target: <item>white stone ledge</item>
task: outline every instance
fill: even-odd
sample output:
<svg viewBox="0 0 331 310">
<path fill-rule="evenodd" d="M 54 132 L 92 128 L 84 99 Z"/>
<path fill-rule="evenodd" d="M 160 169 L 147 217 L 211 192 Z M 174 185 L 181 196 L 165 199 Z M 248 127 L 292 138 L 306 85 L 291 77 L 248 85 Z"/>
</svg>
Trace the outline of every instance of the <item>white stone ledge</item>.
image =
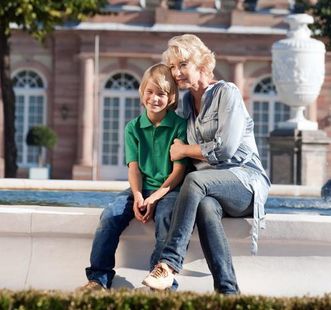
<svg viewBox="0 0 331 310">
<path fill-rule="evenodd" d="M 1 179 L 0 189 L 7 190 L 43 190 L 66 191 L 110 191 L 114 192 L 121 191 L 129 187 L 129 183 L 126 181 L 94 181 L 72 180 L 45 180 L 23 179 Z M 270 196 L 294 196 L 319 197 L 321 193 L 321 188 L 316 186 L 290 185 L 286 185 L 272 184 L 270 192 Z"/>
<path fill-rule="evenodd" d="M 101 209 L 28 206 L 0 206 L 0 246 L 1 250 L 0 263 L 0 288 L 16 289 L 58 289 L 70 291 L 86 282 L 84 269 L 89 263 L 89 257 L 93 235 L 99 220 Z M 223 221 L 230 244 L 238 280 L 242 293 L 279 296 L 320 295 L 331 291 L 331 282 L 329 278 L 331 270 L 331 217 L 311 215 L 270 214 L 267 217 L 267 228 L 261 231 L 258 256 L 250 257 L 250 237 L 251 219 L 241 219 L 225 218 Z M 147 273 L 149 256 L 153 249 L 154 237 L 154 228 L 152 223 L 144 225 L 133 220 L 121 237 L 116 257 L 116 276 L 112 285 L 116 288 L 123 287 L 132 288 L 141 286 L 141 281 Z M 177 277 L 181 290 L 191 290 L 200 292 L 213 291 L 212 279 L 199 244 L 198 233 L 194 231 L 185 260 L 184 270 Z"/>
<path fill-rule="evenodd" d="M 59 235 L 76 235 L 93 236 L 102 210 L 101 208 L 50 207 L 38 206 L 14 206 L 0 205 L 0 234 L 7 233 L 17 233 Z M 331 242 L 331 217 L 325 216 L 302 214 L 268 214 L 266 217 L 266 229 L 262 229 L 260 233 L 260 240 L 270 240 L 274 239 L 285 240 L 306 240 Z M 250 233 L 252 218 L 224 218 L 223 221 L 225 228 L 230 239 L 237 239 L 250 238 Z M 138 238 L 143 235 L 153 235 L 153 227 L 152 223 L 145 225 L 138 223 L 133 219 L 125 233 L 126 238 Z M 199 238 L 195 233 L 192 238 Z"/>
</svg>

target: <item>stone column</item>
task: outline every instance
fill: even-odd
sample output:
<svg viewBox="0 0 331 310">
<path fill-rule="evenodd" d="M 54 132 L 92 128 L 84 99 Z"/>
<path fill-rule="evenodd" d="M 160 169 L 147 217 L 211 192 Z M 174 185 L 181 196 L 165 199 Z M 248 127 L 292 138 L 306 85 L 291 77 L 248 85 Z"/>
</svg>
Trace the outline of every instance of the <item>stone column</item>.
<svg viewBox="0 0 331 310">
<path fill-rule="evenodd" d="M 94 119 L 94 61 L 92 57 L 81 58 L 81 84 L 79 111 L 78 148 L 76 164 L 73 169 L 73 179 L 92 179 L 93 155 L 93 141 Z"/>
<path fill-rule="evenodd" d="M 230 81 L 232 81 L 239 89 L 242 95 L 243 95 L 244 87 L 244 60 L 241 58 L 228 58 L 227 60 L 230 65 Z"/>
</svg>

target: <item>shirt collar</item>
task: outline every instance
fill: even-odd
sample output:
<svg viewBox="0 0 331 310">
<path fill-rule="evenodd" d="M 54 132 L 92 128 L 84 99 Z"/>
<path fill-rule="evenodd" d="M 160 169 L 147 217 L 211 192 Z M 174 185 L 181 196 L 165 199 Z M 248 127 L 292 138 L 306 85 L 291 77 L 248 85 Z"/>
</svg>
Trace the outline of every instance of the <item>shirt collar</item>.
<svg viewBox="0 0 331 310">
<path fill-rule="evenodd" d="M 173 127 L 175 115 L 175 112 L 170 110 L 171 111 L 168 111 L 166 115 L 161 122 L 159 126 L 168 127 Z M 154 126 L 147 116 L 147 112 L 145 109 L 141 116 L 140 121 L 140 128 L 148 128 L 146 127 Z"/>
</svg>

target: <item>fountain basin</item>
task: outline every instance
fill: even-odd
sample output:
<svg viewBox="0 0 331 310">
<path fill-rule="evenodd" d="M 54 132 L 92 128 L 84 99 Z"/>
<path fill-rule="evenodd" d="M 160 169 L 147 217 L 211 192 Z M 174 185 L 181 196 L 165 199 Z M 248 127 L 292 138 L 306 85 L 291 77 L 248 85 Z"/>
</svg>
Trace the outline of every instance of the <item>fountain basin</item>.
<svg viewBox="0 0 331 310">
<path fill-rule="evenodd" d="M 93 236 L 102 209 L 98 208 L 23 206 L 8 206 L 0 205 L 0 244 L 2 251 L 0 258 L 0 287 L 16 290 L 27 289 L 56 289 L 71 291 L 86 282 L 84 271 L 89 262 L 89 255 Z M 251 218 L 238 219 L 228 218 L 222 219 L 229 239 L 239 284 L 243 294 L 257 294 L 275 296 L 289 296 L 320 295 L 331 291 L 331 283 L 329 279 L 331 268 L 331 217 L 305 214 L 268 214 L 266 220 L 267 228 L 260 233 L 259 251 L 257 256 L 250 256 L 250 238 Z M 149 257 L 147 253 L 152 253 L 154 229 L 152 221 L 145 226 L 133 220 L 122 236 L 116 258 L 116 276 L 114 280 L 114 288 L 136 288 L 141 286 L 141 281 L 147 273 Z M 213 291 L 213 281 L 203 256 L 196 231 L 194 231 L 185 262 L 183 271 L 177 278 L 180 285 L 179 290 L 191 290 L 199 292 Z"/>
</svg>

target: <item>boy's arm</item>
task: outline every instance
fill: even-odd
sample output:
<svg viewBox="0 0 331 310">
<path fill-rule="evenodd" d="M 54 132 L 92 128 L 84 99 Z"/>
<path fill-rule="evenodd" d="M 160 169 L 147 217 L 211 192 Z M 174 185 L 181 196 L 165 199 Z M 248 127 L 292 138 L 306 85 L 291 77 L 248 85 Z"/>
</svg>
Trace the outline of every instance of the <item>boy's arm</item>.
<svg viewBox="0 0 331 310">
<path fill-rule="evenodd" d="M 128 178 L 132 193 L 133 193 L 134 198 L 133 209 L 135 216 L 135 217 L 138 221 L 143 222 L 143 214 L 146 208 L 144 205 L 144 199 L 142 193 L 142 177 L 141 173 L 139 169 L 138 162 L 134 161 L 129 163 Z"/>
<path fill-rule="evenodd" d="M 153 212 L 156 202 L 159 200 L 169 192 L 175 188 L 183 179 L 185 175 L 186 166 L 180 163 L 175 162 L 173 165 L 173 170 L 165 181 L 160 187 L 158 190 L 157 190 L 144 201 L 144 205 L 146 206 L 146 212 L 143 218 L 143 223 L 147 223 L 152 217 L 153 216 Z"/>
</svg>

